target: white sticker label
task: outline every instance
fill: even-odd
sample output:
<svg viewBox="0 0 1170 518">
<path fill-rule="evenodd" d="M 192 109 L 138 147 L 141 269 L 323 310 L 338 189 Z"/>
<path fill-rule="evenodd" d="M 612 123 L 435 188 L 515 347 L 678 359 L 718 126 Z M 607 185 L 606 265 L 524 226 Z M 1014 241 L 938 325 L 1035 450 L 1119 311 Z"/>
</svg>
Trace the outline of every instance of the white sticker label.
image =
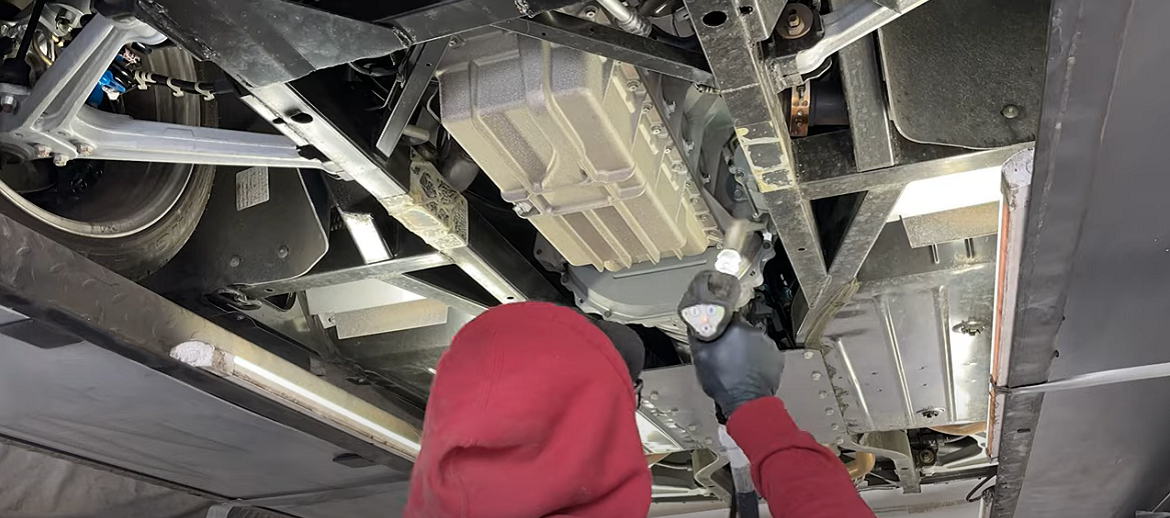
<svg viewBox="0 0 1170 518">
<path fill-rule="evenodd" d="M 236 198 L 237 212 L 269 201 L 269 180 L 267 167 L 253 167 L 236 173 Z"/>
</svg>

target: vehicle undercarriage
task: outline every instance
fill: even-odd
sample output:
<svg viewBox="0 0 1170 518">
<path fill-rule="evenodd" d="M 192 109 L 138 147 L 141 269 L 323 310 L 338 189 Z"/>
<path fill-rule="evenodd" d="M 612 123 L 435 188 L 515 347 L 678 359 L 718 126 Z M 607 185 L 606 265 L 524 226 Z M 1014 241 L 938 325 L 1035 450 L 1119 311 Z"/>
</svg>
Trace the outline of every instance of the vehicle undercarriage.
<svg viewBox="0 0 1170 518">
<path fill-rule="evenodd" d="M 406 426 L 420 427 L 437 361 L 457 328 L 492 305 L 530 300 L 553 301 L 635 329 L 648 346 L 638 424 L 655 479 L 655 501 L 728 499 L 727 458 L 718 446 L 716 414 L 694 378 L 677 304 L 694 273 L 712 267 L 733 222 L 744 221 L 741 315 L 773 336 L 787 363 L 779 392 L 799 425 L 839 454 L 860 490 L 893 489 L 914 494 L 930 483 L 991 478 L 996 472 L 992 377 L 1002 309 L 1011 306 L 1001 278 L 1019 259 L 1009 244 L 1015 194 L 1025 183 L 1038 130 L 1050 2 L 1043 0 L 669 0 L 384 2 L 177 0 L 15 2 L 0 18 L 6 59 L 0 74 L 0 212 L 262 347 L 264 352 L 368 400 Z"/>
</svg>

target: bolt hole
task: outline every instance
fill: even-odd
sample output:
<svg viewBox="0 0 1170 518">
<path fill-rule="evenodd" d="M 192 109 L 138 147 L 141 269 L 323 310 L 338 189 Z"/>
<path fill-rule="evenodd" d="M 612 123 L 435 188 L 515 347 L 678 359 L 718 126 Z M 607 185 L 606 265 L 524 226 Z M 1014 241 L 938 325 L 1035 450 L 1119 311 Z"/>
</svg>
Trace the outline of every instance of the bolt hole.
<svg viewBox="0 0 1170 518">
<path fill-rule="evenodd" d="M 751 5 L 745 5 L 740 7 L 739 6 L 739 10 L 740 14 L 745 16 L 753 13 L 754 9 Z"/>
<path fill-rule="evenodd" d="M 709 27 L 719 27 L 727 21 L 727 14 L 722 11 L 713 11 L 705 14 L 702 18 L 702 22 Z"/>
<path fill-rule="evenodd" d="M 1031 429 L 1029 428 L 1019 428 L 1021 429 L 1017 429 L 1016 432 L 1022 434 L 1031 432 Z"/>
<path fill-rule="evenodd" d="M 801 247 L 797 249 L 800 252 L 805 252 L 807 248 Z"/>
<path fill-rule="evenodd" d="M 547 33 L 543 32 L 541 32 L 541 35 L 542 37 L 547 36 Z"/>
<path fill-rule="evenodd" d="M 514 300 L 514 297 L 512 296 L 508 296 L 507 295 L 506 300 L 510 301 Z"/>
<path fill-rule="evenodd" d="M 307 124 L 313 122 L 313 116 L 307 113 L 302 112 L 298 112 L 291 115 L 290 118 L 293 122 L 300 124 Z"/>
<path fill-rule="evenodd" d="M 270 288 L 266 288 L 265 291 L 267 293 L 274 293 L 275 291 L 274 289 Z"/>
</svg>

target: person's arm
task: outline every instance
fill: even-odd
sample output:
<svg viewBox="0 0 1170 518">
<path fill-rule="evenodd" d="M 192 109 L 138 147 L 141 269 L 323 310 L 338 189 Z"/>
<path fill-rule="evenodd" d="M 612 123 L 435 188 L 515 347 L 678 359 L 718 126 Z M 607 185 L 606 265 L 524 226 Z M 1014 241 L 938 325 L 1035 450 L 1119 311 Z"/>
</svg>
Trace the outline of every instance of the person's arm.
<svg viewBox="0 0 1170 518">
<path fill-rule="evenodd" d="M 840 460 L 819 444 L 807 433 L 799 429 L 786 410 L 782 401 L 775 397 L 763 397 L 741 404 L 729 418 L 727 425 L 728 433 L 749 459 L 753 478 L 757 491 L 767 502 L 773 518 L 841 518 L 874 517 L 872 512 L 858 494 Z"/>
</svg>

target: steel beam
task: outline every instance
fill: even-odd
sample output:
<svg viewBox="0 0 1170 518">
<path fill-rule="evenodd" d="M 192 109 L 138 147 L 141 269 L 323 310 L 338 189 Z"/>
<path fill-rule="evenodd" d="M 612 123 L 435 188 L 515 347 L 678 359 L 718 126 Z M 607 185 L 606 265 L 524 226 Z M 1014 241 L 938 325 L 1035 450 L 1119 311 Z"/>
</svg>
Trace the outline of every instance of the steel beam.
<svg viewBox="0 0 1170 518">
<path fill-rule="evenodd" d="M 276 126 L 292 139 L 312 146 L 323 155 L 327 166 L 334 167 L 363 187 L 398 221 L 452 261 L 500 302 L 508 302 L 532 299 L 557 300 L 560 296 L 548 281 L 471 207 L 460 193 L 451 188 L 430 163 L 400 149 L 387 157 L 376 154 L 329 116 L 290 84 L 278 84 L 251 90 L 245 101 L 263 116 L 288 122 Z"/>
<path fill-rule="evenodd" d="M 532 18 L 521 18 L 495 23 L 496 27 L 553 43 L 606 57 L 665 75 L 704 85 L 714 85 L 714 78 L 703 55 L 671 45 L 557 12 L 548 12 Z"/>
<path fill-rule="evenodd" d="M 239 289 L 245 294 L 255 298 L 260 298 L 303 291 L 313 288 L 331 286 L 371 278 L 381 279 L 388 277 L 395 277 L 412 272 L 452 264 L 449 258 L 437 252 L 432 252 L 412 256 L 395 258 L 386 261 L 323 272 L 310 272 L 302 276 L 290 279 L 249 285 Z"/>
<path fill-rule="evenodd" d="M 846 304 L 856 288 L 853 284 L 857 274 L 882 230 L 903 189 L 901 185 L 880 187 L 867 191 L 850 224 L 829 268 L 824 288 L 817 298 L 810 298 L 805 294 L 807 307 L 804 318 L 795 323 L 797 342 L 819 344 L 819 333 L 836 315 L 838 310 Z"/>
<path fill-rule="evenodd" d="M 450 38 L 444 37 L 416 46 L 410 54 L 410 69 L 406 74 L 406 78 L 375 144 L 376 148 L 384 155 L 389 156 L 397 146 L 407 125 L 413 116 L 434 75 L 435 71 L 447 49 Z"/>
<path fill-rule="evenodd" d="M 790 137 L 779 104 L 778 93 L 761 59 L 761 47 L 754 41 L 748 22 L 740 13 L 738 4 L 730 0 L 686 0 L 685 4 L 695 23 L 695 28 L 736 128 L 736 134 L 749 164 L 751 173 L 767 202 L 770 214 L 802 288 L 806 293 L 819 294 L 827 273 L 823 254 L 808 202 L 797 184 Z"/>
<path fill-rule="evenodd" d="M 856 171 L 865 171 L 893 166 L 897 163 L 891 126 L 885 102 L 884 86 L 881 80 L 873 36 L 866 36 L 842 49 L 838 54 L 843 89 L 848 109 Z"/>
<path fill-rule="evenodd" d="M 0 216 L 0 302 L 29 317 L 54 326 L 81 339 L 154 369 L 200 390 L 277 422 L 329 442 L 344 450 L 404 472 L 409 470 L 411 462 L 365 439 L 335 427 L 272 398 L 263 396 L 216 375 L 186 366 L 170 357 L 171 347 L 194 339 L 234 350 L 254 350 L 256 346 L 135 283 L 108 270 L 5 216 Z"/>
<path fill-rule="evenodd" d="M 1031 148 L 1034 144 L 1026 143 L 995 149 L 971 152 L 914 162 L 905 160 L 900 165 L 868 171 L 859 172 L 849 167 L 829 167 L 821 168 L 815 163 L 801 163 L 801 185 L 809 200 L 865 191 L 885 186 L 904 185 L 913 181 L 988 168 L 999 168 L 1013 155 L 1021 150 Z M 837 152 L 852 153 L 848 148 Z M 840 166 L 841 162 L 833 160 L 833 164 Z"/>
</svg>

